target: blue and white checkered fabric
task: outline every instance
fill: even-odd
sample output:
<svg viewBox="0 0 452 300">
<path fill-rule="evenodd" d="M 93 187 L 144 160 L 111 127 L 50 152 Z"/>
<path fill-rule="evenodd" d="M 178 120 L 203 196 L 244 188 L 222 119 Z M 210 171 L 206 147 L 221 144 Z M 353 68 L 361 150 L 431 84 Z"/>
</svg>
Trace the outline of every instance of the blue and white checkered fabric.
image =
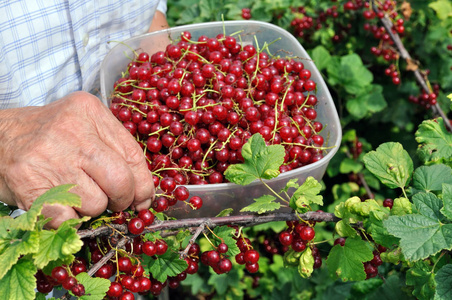
<svg viewBox="0 0 452 300">
<path fill-rule="evenodd" d="M 166 13 L 166 0 L 10 0 L 2 0 L 0 4 L 0 109 L 29 106 L 43 105 L 60 98 L 71 92 L 79 90 L 94 91 L 99 88 L 96 84 L 102 59 L 115 44 L 107 41 L 122 41 L 130 37 L 147 32 L 156 9 Z"/>
</svg>

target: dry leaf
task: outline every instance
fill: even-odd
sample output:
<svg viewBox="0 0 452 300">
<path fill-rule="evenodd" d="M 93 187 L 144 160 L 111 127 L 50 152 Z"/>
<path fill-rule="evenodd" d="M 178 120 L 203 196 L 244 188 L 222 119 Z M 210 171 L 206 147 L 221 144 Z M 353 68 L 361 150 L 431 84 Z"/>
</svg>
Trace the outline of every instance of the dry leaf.
<svg viewBox="0 0 452 300">
<path fill-rule="evenodd" d="M 407 59 L 406 61 L 407 63 L 406 70 L 409 71 L 415 71 L 419 68 L 417 63 L 411 59 Z"/>
<path fill-rule="evenodd" d="M 410 3 L 406 1 L 404 1 L 401 5 L 401 10 L 402 14 L 407 21 L 410 17 L 412 13 L 412 11 Z"/>
</svg>

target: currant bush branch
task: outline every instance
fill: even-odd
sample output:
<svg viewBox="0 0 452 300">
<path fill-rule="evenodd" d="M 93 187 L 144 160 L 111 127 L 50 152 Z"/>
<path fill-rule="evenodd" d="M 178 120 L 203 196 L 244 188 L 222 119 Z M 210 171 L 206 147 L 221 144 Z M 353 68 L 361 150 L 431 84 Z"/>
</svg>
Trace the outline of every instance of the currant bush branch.
<svg viewBox="0 0 452 300">
<path fill-rule="evenodd" d="M 402 41 L 398 33 L 392 31 L 393 23 L 386 14 L 380 20 L 397 48 L 401 56 L 409 65 L 415 63 L 411 56 L 404 46 Z M 418 67 L 412 69 L 412 70 L 418 83 L 426 93 L 433 93 L 429 85 L 421 72 Z M 446 127 L 449 132 L 452 132 L 452 126 L 447 116 L 441 108 L 438 102 L 432 106 L 433 112 L 443 118 Z M 374 0 L 370 2 L 375 13 L 377 13 L 379 10 Z"/>
<path fill-rule="evenodd" d="M 231 225 L 235 225 L 247 227 L 275 221 L 282 221 L 299 220 L 300 218 L 306 221 L 329 222 L 337 222 L 341 220 L 332 213 L 330 213 L 319 211 L 310 211 L 303 214 L 298 214 L 294 212 L 280 213 L 272 213 L 259 215 L 255 214 L 206 218 L 197 218 L 162 221 L 157 221 L 153 224 L 145 228 L 142 234 L 158 231 L 170 230 L 188 228 L 199 227 L 203 224 L 213 228 L 218 226 Z M 107 226 L 102 226 L 95 229 L 86 229 L 78 231 L 78 235 L 82 238 L 101 236 L 104 236 L 113 233 L 113 229 Z M 124 225 L 116 225 L 114 228 L 123 232 L 127 232 L 127 227 Z"/>
</svg>

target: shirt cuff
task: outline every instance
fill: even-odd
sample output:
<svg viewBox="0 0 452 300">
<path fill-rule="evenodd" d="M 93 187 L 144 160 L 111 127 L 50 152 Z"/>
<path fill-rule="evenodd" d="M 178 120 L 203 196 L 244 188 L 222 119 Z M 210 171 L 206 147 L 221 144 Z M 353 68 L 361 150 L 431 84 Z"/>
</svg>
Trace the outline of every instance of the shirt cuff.
<svg viewBox="0 0 452 300">
<path fill-rule="evenodd" d="M 161 12 L 166 15 L 167 9 L 167 1 L 165 0 L 160 0 L 158 4 L 156 9 L 160 11 Z"/>
</svg>

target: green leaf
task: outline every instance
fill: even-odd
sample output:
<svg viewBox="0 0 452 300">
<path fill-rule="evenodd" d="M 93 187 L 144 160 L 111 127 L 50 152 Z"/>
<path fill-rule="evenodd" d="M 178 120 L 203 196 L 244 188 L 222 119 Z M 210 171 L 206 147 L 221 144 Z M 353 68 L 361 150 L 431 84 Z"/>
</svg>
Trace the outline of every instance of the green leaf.
<svg viewBox="0 0 452 300">
<path fill-rule="evenodd" d="M 341 71 L 341 67 L 340 58 L 337 56 L 332 56 L 329 63 L 326 67 L 328 75 L 328 83 L 334 86 L 340 84 L 342 80 Z"/>
<path fill-rule="evenodd" d="M 346 103 L 346 107 L 350 114 L 356 118 L 360 119 L 372 114 L 382 111 L 387 105 L 383 95 L 383 88 L 378 85 L 368 85 L 360 91 L 359 95 L 354 98 L 349 99 Z"/>
<path fill-rule="evenodd" d="M 405 151 L 400 143 L 388 142 L 380 145 L 377 149 L 366 154 L 363 158 L 366 168 L 380 180 L 384 184 L 391 188 L 404 188 L 406 185 L 413 171 L 413 162 L 407 151 Z"/>
<path fill-rule="evenodd" d="M 441 191 L 443 183 L 447 183 L 452 184 L 452 169 L 444 164 L 437 164 L 439 165 L 422 166 L 418 167 L 415 171 L 413 175 L 413 188 L 424 191 Z"/>
<path fill-rule="evenodd" d="M 301 277 L 306 278 L 310 277 L 314 269 L 313 270 L 314 262 L 314 258 L 312 254 L 312 251 L 310 247 L 307 247 L 306 249 L 301 255 L 299 260 L 298 271 L 301 276 Z"/>
<path fill-rule="evenodd" d="M 353 173 L 358 173 L 362 170 L 363 166 L 361 162 L 354 160 L 356 159 L 349 158 L 345 158 L 341 163 L 339 168 L 340 172 L 344 174 Z"/>
<path fill-rule="evenodd" d="M 386 215 L 389 210 L 388 209 L 383 207 L 376 202 L 376 200 L 372 199 L 365 200 L 364 202 L 360 200 L 356 202 L 357 198 L 358 197 L 354 197 L 349 199 L 345 202 L 345 206 L 349 209 L 350 212 L 359 216 L 361 216 L 368 217 L 371 212 L 373 212 L 375 217 L 377 217 L 381 219 Z"/>
<path fill-rule="evenodd" d="M 23 258 L 11 267 L 11 268 L 6 274 L 0 281 L 0 299 L 15 300 L 31 300 L 35 299 L 36 280 L 35 276 L 37 269 L 30 260 Z"/>
<path fill-rule="evenodd" d="M 348 182 L 340 184 L 335 184 L 332 189 L 332 192 L 336 201 L 338 202 L 342 202 L 346 200 L 354 195 L 359 192 L 359 186 L 357 183 L 353 182 Z"/>
<path fill-rule="evenodd" d="M 452 249 L 452 224 L 442 224 L 436 219 L 432 219 L 426 216 L 418 214 L 411 214 L 413 215 L 397 216 L 391 216 L 383 222 L 389 233 L 400 238 L 400 245 L 403 255 L 407 260 L 416 261 L 420 259 L 423 259 L 435 254 L 444 249 L 448 250 Z"/>
<path fill-rule="evenodd" d="M 451 221 L 452 221 L 452 184 L 448 184 L 444 183 L 442 189 L 442 195 L 443 207 L 441 208 L 441 212 L 445 217 Z"/>
<path fill-rule="evenodd" d="M 83 285 L 85 289 L 85 294 L 77 299 L 84 300 L 93 300 L 104 299 L 109 288 L 111 283 L 110 280 L 102 278 L 96 278 L 90 277 L 86 272 L 82 272 L 76 276 L 77 281 Z"/>
<path fill-rule="evenodd" d="M 232 269 L 229 273 L 225 274 L 215 275 L 217 274 L 212 274 L 208 280 L 208 284 L 214 287 L 216 292 L 220 295 L 224 295 L 229 288 L 238 286 L 240 281 L 241 276 L 240 278 L 239 270 L 236 268 L 232 268 Z"/>
<path fill-rule="evenodd" d="M 412 198 L 413 203 L 420 214 L 433 220 L 441 220 L 443 217 L 440 212 L 442 206 L 442 202 L 435 194 L 427 192 L 427 193 L 422 192 L 415 194 Z"/>
<path fill-rule="evenodd" d="M 34 300 L 56 300 L 56 298 L 54 297 L 49 297 L 44 294 L 38 292 L 36 295 L 36 299 Z"/>
<path fill-rule="evenodd" d="M 228 226 L 218 226 L 213 229 L 214 234 L 212 238 L 212 240 L 215 246 L 217 246 L 222 242 L 224 242 L 228 247 L 228 252 L 225 254 L 231 257 L 232 257 L 239 253 L 240 251 L 237 245 L 236 241 L 233 237 L 235 233 L 235 229 Z"/>
<path fill-rule="evenodd" d="M 391 215 L 395 215 L 399 216 L 409 214 L 413 213 L 412 212 L 412 205 L 408 198 L 402 197 L 394 199 L 394 203 L 392 208 L 391 211 Z"/>
<path fill-rule="evenodd" d="M 352 237 L 357 235 L 357 233 L 355 229 L 351 226 L 349 222 L 344 221 L 346 220 L 341 220 L 337 222 L 336 221 L 335 229 L 338 235 L 342 237 Z"/>
<path fill-rule="evenodd" d="M 38 217 L 41 213 L 44 204 L 48 205 L 52 205 L 57 204 L 70 206 L 75 207 L 81 207 L 81 200 L 79 196 L 73 193 L 67 192 L 75 186 L 71 184 L 65 184 L 67 185 L 62 185 L 52 188 L 37 198 L 33 203 L 28 211 L 18 217 L 18 221 L 15 225 L 17 229 L 26 230 L 34 230 Z"/>
<path fill-rule="evenodd" d="M 8 217 L 0 218 L 0 238 L 3 250 L 1 251 L 0 258 L 0 281 L 14 264 L 18 261 L 20 256 L 28 254 L 37 252 L 39 247 L 39 232 L 23 232 L 13 229 L 9 229 L 10 227 L 5 226 L 9 221 L 14 220 Z"/>
<path fill-rule="evenodd" d="M 223 210 L 215 217 L 219 217 L 228 216 L 233 212 L 233 209 L 232 208 L 228 208 Z"/>
<path fill-rule="evenodd" d="M 353 53 L 342 57 L 341 62 L 341 70 L 343 73 L 343 78 L 345 81 L 344 87 L 347 92 L 351 94 L 360 94 L 365 86 L 369 85 L 373 81 L 373 76 L 371 72 L 365 67 L 363 65 L 361 58 L 357 54 Z"/>
<path fill-rule="evenodd" d="M 156 257 L 155 259 L 150 257 L 144 256 L 144 266 L 148 266 L 150 272 L 155 279 L 162 283 L 165 282 L 168 277 L 173 277 L 181 273 L 186 269 L 188 265 L 186 261 L 182 259 L 180 259 L 178 254 L 172 251 L 168 251 L 164 254 Z"/>
<path fill-rule="evenodd" d="M 305 212 L 310 204 L 315 203 L 313 204 L 323 205 L 323 196 L 319 194 L 323 186 L 313 177 L 309 176 L 303 184 L 297 188 L 297 189 L 293 194 L 290 200 L 290 207 L 300 212 Z"/>
<path fill-rule="evenodd" d="M 289 180 L 288 180 L 285 187 L 281 190 L 285 192 L 286 192 L 291 188 L 299 189 L 298 188 L 299 186 L 298 182 L 298 178 L 293 178 Z"/>
<path fill-rule="evenodd" d="M 277 198 L 271 195 L 265 195 L 253 200 L 255 202 L 245 207 L 240 210 L 242 212 L 257 212 L 258 214 L 262 214 L 271 211 L 277 210 L 280 208 L 281 204 L 278 202 L 274 202 Z"/>
<path fill-rule="evenodd" d="M 365 297 L 361 299 L 375 300 L 398 299 L 408 300 L 411 299 L 416 300 L 412 297 L 409 297 L 405 291 L 406 287 L 404 284 L 403 279 L 400 278 L 399 274 L 396 274 L 385 277 L 385 283 L 379 287 L 370 297 Z"/>
<path fill-rule="evenodd" d="M 406 284 L 414 287 L 412 294 L 419 299 L 432 299 L 434 295 L 436 286 L 435 278 L 435 274 L 431 271 L 431 267 L 427 263 L 423 261 L 419 261 L 413 266 L 407 270 L 406 277 Z"/>
<path fill-rule="evenodd" d="M 9 206 L 0 202 L 0 217 L 9 216 L 11 212 L 11 210 Z"/>
<path fill-rule="evenodd" d="M 418 149 L 421 159 L 425 162 L 435 162 L 444 161 L 448 162 L 451 161 L 452 153 L 452 135 L 445 129 L 443 118 L 439 118 L 434 120 L 427 120 L 422 122 L 415 134 L 416 140 L 420 145 Z"/>
<path fill-rule="evenodd" d="M 335 81 L 337 79 L 337 83 L 342 85 L 342 86 L 348 93 L 357 95 L 362 93 L 364 88 L 372 82 L 373 76 L 371 72 L 364 66 L 360 57 L 355 53 L 350 54 L 340 58 L 339 66 L 332 64 L 328 64 L 327 69 L 329 75 L 333 75 Z"/>
<path fill-rule="evenodd" d="M 34 254 L 35 263 L 38 268 L 43 268 L 51 261 L 60 259 L 63 261 L 72 261 L 74 258 L 73 254 L 77 253 L 82 248 L 83 244 L 73 225 L 78 223 L 78 220 L 68 220 L 61 225 L 57 230 L 44 230 L 40 232 L 39 251 Z"/>
<path fill-rule="evenodd" d="M 401 247 L 396 247 L 395 249 L 380 253 L 381 258 L 383 262 L 387 262 L 391 263 L 395 265 L 398 265 L 402 260 L 405 261 L 404 257 L 400 248 Z"/>
<path fill-rule="evenodd" d="M 259 134 L 254 134 L 242 148 L 242 155 L 244 159 L 244 164 L 234 164 L 229 166 L 225 173 L 226 178 L 231 182 L 241 185 L 246 185 L 257 179 L 270 179 L 279 175 L 279 168 L 284 161 L 285 152 L 283 145 L 273 145 L 267 146 L 263 137 Z"/>
<path fill-rule="evenodd" d="M 370 295 L 377 289 L 383 285 L 383 280 L 379 278 L 369 278 L 368 280 L 356 282 L 357 283 L 353 284 L 352 290 L 352 294 L 355 294 L 355 297 L 358 297 L 362 295 Z"/>
<path fill-rule="evenodd" d="M 271 230 L 276 233 L 279 233 L 288 227 L 285 221 L 272 221 L 274 222 L 269 222 L 253 226 L 253 230 L 254 232 L 258 232 L 267 230 Z"/>
<path fill-rule="evenodd" d="M 332 248 L 326 262 L 331 275 L 336 274 L 344 281 L 356 281 L 365 280 L 366 274 L 364 268 L 363 262 L 370 261 L 373 257 L 372 251 L 369 247 L 367 243 L 359 238 L 347 238 L 344 246 L 336 245 Z"/>
<path fill-rule="evenodd" d="M 369 226 L 368 230 L 371 235 L 373 239 L 376 243 L 388 248 L 392 248 L 393 245 L 397 245 L 399 241 L 399 238 L 397 238 L 390 234 L 384 226 L 383 224 L 383 220 L 377 218 L 373 212 L 371 212 L 369 216 L 369 221 L 368 219 Z"/>
<path fill-rule="evenodd" d="M 452 17 L 452 4 L 447 0 L 438 0 L 431 3 L 429 3 L 429 7 L 431 7 L 436 13 L 439 19 L 444 20 L 448 18 Z"/>
<path fill-rule="evenodd" d="M 324 46 L 320 45 L 313 49 L 311 55 L 310 55 L 316 66 L 320 71 L 326 68 L 331 60 L 331 56 Z"/>
<path fill-rule="evenodd" d="M 435 277 L 436 285 L 436 290 L 434 299 L 437 300 L 441 300 L 452 299 L 452 264 L 447 264 L 449 265 L 445 265 L 436 273 Z"/>
<path fill-rule="evenodd" d="M 210 287 L 207 283 L 205 279 L 200 276 L 198 272 L 189 276 L 187 276 L 187 278 L 181 282 L 181 285 L 186 287 L 186 288 L 190 290 L 192 295 L 205 294 L 211 293 L 210 292 Z"/>
</svg>

